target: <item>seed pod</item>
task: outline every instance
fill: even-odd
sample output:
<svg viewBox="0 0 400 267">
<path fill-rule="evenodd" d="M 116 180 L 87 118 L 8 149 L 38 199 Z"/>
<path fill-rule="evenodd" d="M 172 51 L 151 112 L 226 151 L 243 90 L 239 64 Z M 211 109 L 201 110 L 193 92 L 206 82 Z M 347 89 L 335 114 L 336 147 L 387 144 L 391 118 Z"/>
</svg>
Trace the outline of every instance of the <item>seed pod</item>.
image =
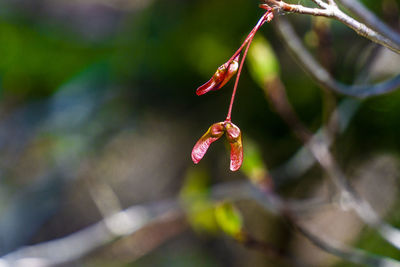
<svg viewBox="0 0 400 267">
<path fill-rule="evenodd" d="M 233 59 L 230 63 L 229 61 L 219 67 L 211 79 L 201 86 L 196 90 L 196 94 L 200 96 L 208 92 L 213 91 L 219 90 L 221 88 L 235 75 L 238 69 L 239 54 Z"/>
</svg>

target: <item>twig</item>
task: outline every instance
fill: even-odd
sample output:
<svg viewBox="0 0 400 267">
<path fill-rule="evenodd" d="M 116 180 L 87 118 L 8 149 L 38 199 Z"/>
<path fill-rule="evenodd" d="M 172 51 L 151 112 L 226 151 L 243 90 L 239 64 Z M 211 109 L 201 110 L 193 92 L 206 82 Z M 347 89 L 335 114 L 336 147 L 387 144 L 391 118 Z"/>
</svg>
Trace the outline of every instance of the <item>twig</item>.
<svg viewBox="0 0 400 267">
<path fill-rule="evenodd" d="M 370 12 L 367 8 L 357 0 L 338 0 L 340 4 L 341 4 L 346 8 L 356 15 L 358 19 L 360 19 L 369 27 L 380 33 L 390 40 L 400 46 L 400 34 L 392 29 L 377 17 L 374 13 Z"/>
<path fill-rule="evenodd" d="M 349 16 L 339 9 L 337 5 L 330 4 L 323 8 L 312 8 L 306 7 L 302 5 L 289 4 L 283 1 L 273 0 L 263 0 L 266 4 L 276 9 L 280 9 L 284 11 L 288 12 L 311 15 L 316 16 L 322 16 L 336 19 L 355 31 L 358 34 L 374 42 L 384 46 L 393 51 L 400 54 L 400 45 L 396 43 L 377 32 L 370 28 L 364 24 L 356 20 Z"/>
<path fill-rule="evenodd" d="M 278 32 L 283 39 L 284 43 L 292 54 L 308 74 L 317 82 L 322 86 L 327 89 L 335 91 L 339 93 L 360 98 L 364 98 L 375 95 L 379 95 L 393 91 L 400 87 L 400 74 L 391 79 L 374 85 L 346 85 L 335 80 L 312 56 L 304 46 L 295 32 L 293 28 L 287 20 L 286 18 L 281 17 L 275 21 L 275 25 Z"/>
<path fill-rule="evenodd" d="M 311 0 L 319 6 L 319 7 L 323 7 L 324 8 L 328 7 L 328 4 L 326 3 L 322 0 Z"/>
<path fill-rule="evenodd" d="M 336 2 L 333 0 L 328 0 L 329 5 L 336 6 L 337 6 Z"/>
<path fill-rule="evenodd" d="M 334 17 L 332 10 L 328 9 L 316 8 L 312 8 L 301 5 L 293 4 L 289 4 L 283 1 L 275 0 L 264 0 L 265 3 L 270 6 L 275 8 L 276 9 L 280 9 L 286 12 L 296 13 L 309 15 L 318 16 L 330 17 Z"/>
</svg>

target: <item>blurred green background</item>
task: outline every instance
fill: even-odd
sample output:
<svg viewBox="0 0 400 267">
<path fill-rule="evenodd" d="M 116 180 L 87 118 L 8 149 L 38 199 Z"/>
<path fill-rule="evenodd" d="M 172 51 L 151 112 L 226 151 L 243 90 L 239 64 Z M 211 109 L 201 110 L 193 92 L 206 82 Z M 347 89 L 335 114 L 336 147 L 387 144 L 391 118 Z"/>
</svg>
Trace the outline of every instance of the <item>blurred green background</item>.
<svg viewBox="0 0 400 267">
<path fill-rule="evenodd" d="M 127 208 L 137 204 L 162 201 L 179 195 L 193 169 L 190 154 L 193 145 L 212 123 L 224 120 L 234 82 L 229 83 L 220 91 L 197 97 L 194 90 L 212 76 L 216 69 L 232 55 L 263 13 L 258 7 L 259 1 L 227 0 L 114 0 L 1 0 L 0 6 L 0 254 L 4 255 L 20 247 L 59 238 L 75 232 L 100 220 L 111 210 Z M 400 135 L 400 91 L 364 100 L 347 130 L 339 136 L 333 150 L 338 161 L 347 173 L 363 171 L 373 177 L 364 184 L 385 188 L 377 192 L 366 186 L 373 204 L 383 200 L 381 215 L 399 227 L 398 194 Z M 212 226 L 207 230 L 187 229 L 156 246 L 156 250 L 140 254 L 140 245 L 109 245 L 74 262 L 74 266 L 287 266 L 278 260 L 246 248 L 220 233 L 215 233 Z M 290 129 L 275 112 L 253 75 L 254 71 L 245 64 L 233 112 L 233 122 L 241 128 L 246 142 L 257 148 L 264 163 L 272 170 L 286 162 L 301 146 Z M 363 69 L 371 44 L 340 23 L 324 20 L 327 39 L 322 40 L 317 30 L 317 21 L 307 16 L 285 15 L 292 21 L 306 45 L 338 80 L 351 84 Z M 265 24 L 258 34 L 268 41 L 278 60 L 280 77 L 297 114 L 312 131 L 316 131 L 327 119 L 334 106 L 346 97 L 322 91 L 302 70 L 289 55 L 271 24 Z M 242 211 L 246 227 L 257 236 L 290 251 L 296 251 L 306 259 L 315 257 L 300 250 L 302 242 L 280 217 L 264 211 L 257 205 L 245 201 L 237 204 Z M 229 159 L 224 142 L 220 140 L 213 145 L 198 167 L 205 187 L 222 182 L 246 179 L 246 173 L 229 172 Z M 298 179 L 276 181 L 278 193 L 288 198 L 312 196 L 327 187 L 323 173 L 317 166 Z M 371 251 L 400 259 L 400 253 L 394 250 L 360 222 L 350 221 L 354 229 L 344 223 L 342 229 L 351 229 L 346 242 Z M 368 74 L 372 81 L 379 81 L 399 73 L 400 57 L 380 50 Z M 370 1 L 363 2 L 390 25 L 398 30 L 400 0 Z M 317 266 L 343 265 L 337 261 L 322 257 Z"/>
</svg>

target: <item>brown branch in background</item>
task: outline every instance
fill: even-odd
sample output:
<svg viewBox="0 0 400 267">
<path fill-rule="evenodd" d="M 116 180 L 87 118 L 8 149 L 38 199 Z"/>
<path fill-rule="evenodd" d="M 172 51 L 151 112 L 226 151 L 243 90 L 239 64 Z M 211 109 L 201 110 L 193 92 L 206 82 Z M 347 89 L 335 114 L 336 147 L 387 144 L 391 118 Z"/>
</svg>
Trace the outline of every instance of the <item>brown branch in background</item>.
<svg viewBox="0 0 400 267">
<path fill-rule="evenodd" d="M 330 30 L 330 20 L 322 19 L 318 17 L 312 19 L 313 24 L 312 31 L 315 35 L 317 39 L 316 46 L 318 58 L 324 68 L 330 73 L 332 73 L 333 68 L 335 60 L 335 53 L 332 46 L 332 34 Z M 323 87 L 322 93 L 323 105 L 322 116 L 322 120 L 330 134 L 334 135 L 337 130 L 337 123 L 329 123 L 329 118 L 336 108 L 337 105 L 336 96 L 334 92 Z"/>
<path fill-rule="evenodd" d="M 295 32 L 293 28 L 287 20 L 281 16 L 279 19 L 276 19 L 274 24 L 278 33 L 282 38 L 285 45 L 297 61 L 303 68 L 318 84 L 327 89 L 335 91 L 339 93 L 360 98 L 365 98 L 370 96 L 388 93 L 397 89 L 400 87 L 400 74 L 391 79 L 374 85 L 346 85 L 335 80 L 324 67 L 319 64 L 308 51 L 304 46 Z"/>
<path fill-rule="evenodd" d="M 349 16 L 340 10 L 338 6 L 331 3 L 327 4 L 319 8 L 311 8 L 301 5 L 289 4 L 283 1 L 273 0 L 263 0 L 267 5 L 279 10 L 279 9 L 287 12 L 310 15 L 317 16 L 322 16 L 336 19 L 355 31 L 358 34 L 374 42 L 384 46 L 393 51 L 400 54 L 400 44 L 393 41 L 384 36 L 370 28 L 364 24 L 360 22 Z"/>
<path fill-rule="evenodd" d="M 278 248 L 271 244 L 264 241 L 262 241 L 258 239 L 246 232 L 242 232 L 244 240 L 240 242 L 246 247 L 250 249 L 258 250 L 259 251 L 270 257 L 278 259 L 294 267 L 305 267 L 306 265 L 292 255 L 288 253 L 288 252 Z"/>
<path fill-rule="evenodd" d="M 291 126 L 292 130 L 299 139 L 306 143 L 309 141 L 312 136 L 312 134 L 300 121 L 289 102 L 286 93 L 284 86 L 279 78 L 274 79 L 269 81 L 266 85 L 264 91 L 270 101 L 278 114 L 284 119 L 287 124 Z"/>
</svg>

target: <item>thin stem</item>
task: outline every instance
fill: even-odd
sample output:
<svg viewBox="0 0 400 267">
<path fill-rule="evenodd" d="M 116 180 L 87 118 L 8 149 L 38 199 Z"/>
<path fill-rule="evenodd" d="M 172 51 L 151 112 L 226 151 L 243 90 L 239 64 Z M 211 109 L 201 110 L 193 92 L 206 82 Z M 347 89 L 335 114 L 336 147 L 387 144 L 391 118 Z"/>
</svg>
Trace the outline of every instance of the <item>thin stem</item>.
<svg viewBox="0 0 400 267">
<path fill-rule="evenodd" d="M 235 97 L 239 80 L 240 76 L 248 50 L 253 39 L 254 35 L 253 36 L 250 40 L 249 40 L 246 48 L 241 62 L 239 68 L 236 78 L 232 95 L 229 107 L 228 112 L 226 119 L 226 121 L 231 121 L 231 114 Z"/>
<path fill-rule="evenodd" d="M 234 101 L 236 93 L 239 80 L 245 59 L 247 55 L 248 50 L 253 39 L 255 35 L 255 34 L 266 21 L 270 21 L 272 19 L 271 15 L 272 13 L 272 9 L 268 9 L 260 19 L 252 30 L 246 38 L 239 49 L 238 49 L 228 61 L 228 66 L 232 60 L 237 57 L 237 56 L 242 50 L 247 43 L 247 46 L 244 53 L 238 70 L 232 95 L 226 119 L 226 121 L 230 121 L 231 119 L 231 115 Z"/>
<path fill-rule="evenodd" d="M 269 20 L 269 15 L 272 14 L 272 8 L 271 10 L 267 10 L 254 27 L 248 35 L 245 40 L 239 48 L 232 56 L 228 61 L 228 65 L 229 65 L 231 61 L 235 59 L 237 55 L 241 53 L 241 52 L 245 46 L 250 40 L 251 38 L 252 40 L 255 34 L 264 23 Z"/>
</svg>

